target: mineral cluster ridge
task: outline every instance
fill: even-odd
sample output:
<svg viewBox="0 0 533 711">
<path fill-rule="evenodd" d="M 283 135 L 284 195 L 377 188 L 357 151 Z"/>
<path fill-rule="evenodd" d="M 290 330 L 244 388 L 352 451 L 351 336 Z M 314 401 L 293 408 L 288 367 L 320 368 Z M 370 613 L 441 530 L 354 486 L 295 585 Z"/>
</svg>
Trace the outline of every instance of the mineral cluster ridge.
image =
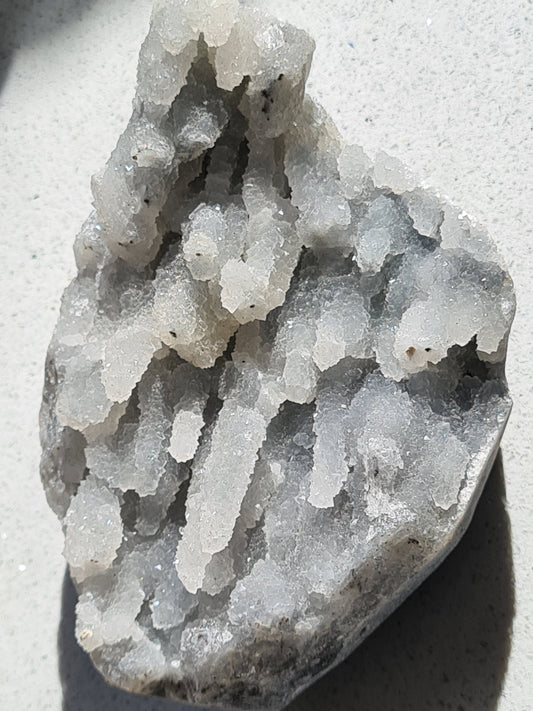
<svg viewBox="0 0 533 711">
<path fill-rule="evenodd" d="M 344 657 L 433 570 L 464 532 L 495 455 L 511 406 L 504 374 L 506 345 L 514 310 L 513 285 L 486 231 L 438 195 L 422 189 L 403 166 L 382 152 L 370 160 L 360 147 L 345 144 L 328 115 L 304 93 L 315 44 L 304 32 L 239 5 L 238 0 L 159 0 L 154 6 L 149 33 L 141 48 L 132 117 L 104 169 L 93 178 L 94 208 L 74 243 L 78 275 L 64 292 L 59 320 L 49 347 L 41 422 L 43 452 L 41 472 L 49 503 L 63 523 L 66 556 L 78 593 L 76 636 L 106 680 L 127 690 L 234 709 L 278 709 Z"/>
</svg>

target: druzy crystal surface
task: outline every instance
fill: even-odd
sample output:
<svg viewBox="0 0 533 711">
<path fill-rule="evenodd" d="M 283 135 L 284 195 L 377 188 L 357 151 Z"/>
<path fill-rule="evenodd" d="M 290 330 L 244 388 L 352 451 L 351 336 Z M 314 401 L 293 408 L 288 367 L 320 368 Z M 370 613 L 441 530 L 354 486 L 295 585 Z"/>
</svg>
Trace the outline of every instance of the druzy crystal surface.
<svg viewBox="0 0 533 711">
<path fill-rule="evenodd" d="M 94 209 L 74 243 L 79 274 L 66 290 L 48 357 L 42 419 L 42 476 L 50 504 L 64 524 L 66 557 L 79 594 L 76 634 L 108 681 L 131 691 L 161 694 L 201 704 L 243 708 L 279 708 L 354 648 L 444 557 L 466 526 L 494 456 L 510 409 L 503 368 L 514 303 L 512 284 L 484 230 L 438 196 L 421 189 L 401 164 L 381 153 L 372 162 L 359 147 L 345 145 L 330 119 L 304 92 L 314 46 L 307 34 L 226 0 L 164 1 L 155 4 L 150 30 L 141 50 L 133 115 L 103 171 L 93 179 Z"/>
</svg>

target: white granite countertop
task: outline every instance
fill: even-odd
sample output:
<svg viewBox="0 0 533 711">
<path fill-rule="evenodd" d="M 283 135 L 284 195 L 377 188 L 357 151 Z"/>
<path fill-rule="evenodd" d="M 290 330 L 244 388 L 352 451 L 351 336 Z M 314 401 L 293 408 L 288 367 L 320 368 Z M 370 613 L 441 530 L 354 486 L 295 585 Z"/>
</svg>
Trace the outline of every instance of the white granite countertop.
<svg viewBox="0 0 533 711">
<path fill-rule="evenodd" d="M 506 258 L 517 289 L 518 309 L 508 355 L 508 378 L 515 406 L 502 446 L 503 454 L 492 474 L 468 533 L 442 567 L 348 660 L 289 706 L 291 711 L 493 711 L 525 711 L 533 707 L 533 475 L 533 366 L 529 350 L 533 341 L 532 139 L 532 7 L 528 1 L 418 0 L 258 0 L 260 4 L 308 29 L 318 42 L 309 90 L 327 108 L 348 140 L 362 145 L 371 154 L 380 147 L 410 165 L 422 178 L 486 225 Z M 65 577 L 60 526 L 46 504 L 39 480 L 38 413 L 46 347 L 57 315 L 61 292 L 74 274 L 73 237 L 90 209 L 90 176 L 104 164 L 129 116 L 138 49 L 146 31 L 151 4 L 149 0 L 0 0 L 0 257 L 5 273 L 0 283 L 1 423 L 0 507 L 0 707 L 6 711 L 177 711 L 184 706 L 125 694 L 107 687 L 73 639 L 74 592 Z"/>
</svg>

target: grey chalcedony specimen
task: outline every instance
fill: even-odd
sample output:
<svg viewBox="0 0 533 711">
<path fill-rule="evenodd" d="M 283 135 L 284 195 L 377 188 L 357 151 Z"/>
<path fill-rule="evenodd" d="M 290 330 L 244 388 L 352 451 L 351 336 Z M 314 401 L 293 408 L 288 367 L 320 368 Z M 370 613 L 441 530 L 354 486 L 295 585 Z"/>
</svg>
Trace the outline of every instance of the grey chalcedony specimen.
<svg viewBox="0 0 533 711">
<path fill-rule="evenodd" d="M 42 476 L 49 502 L 64 524 L 66 557 L 79 594 L 76 636 L 109 682 L 130 690 L 240 709 L 280 707 L 348 653 L 441 561 L 465 529 L 494 457 L 510 408 L 504 373 L 506 343 L 514 309 L 513 286 L 487 234 L 460 211 L 421 188 L 401 165 L 382 153 L 371 162 L 359 147 L 345 145 L 330 119 L 303 93 L 314 47 L 307 34 L 239 6 L 237 0 L 157 1 L 149 33 L 142 47 L 132 119 L 93 186 L 94 208 L 74 244 L 79 274 L 66 290 L 48 356 L 42 418 Z"/>
</svg>

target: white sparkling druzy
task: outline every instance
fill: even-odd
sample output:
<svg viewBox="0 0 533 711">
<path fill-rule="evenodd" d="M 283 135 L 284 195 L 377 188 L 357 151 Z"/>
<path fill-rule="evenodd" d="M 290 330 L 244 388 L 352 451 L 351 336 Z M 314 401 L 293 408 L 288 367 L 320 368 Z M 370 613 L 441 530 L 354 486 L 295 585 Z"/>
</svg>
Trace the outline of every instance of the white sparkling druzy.
<svg viewBox="0 0 533 711">
<path fill-rule="evenodd" d="M 120 504 L 116 495 L 105 486 L 100 486 L 95 476 L 90 476 L 80 484 L 76 495 L 72 501 L 65 517 L 65 539 L 64 554 L 77 579 L 82 579 L 101 570 L 107 569 L 116 557 L 118 549 L 122 541 L 123 523 L 120 514 Z"/>
<path fill-rule="evenodd" d="M 326 112 L 304 95 L 314 44 L 306 34 L 231 0 L 157 0 L 140 56 L 133 114 L 106 166 L 93 180 L 94 208 L 74 243 L 79 275 L 66 290 L 48 356 L 41 422 L 42 476 L 49 502 L 64 523 L 66 557 L 79 593 L 76 635 L 110 683 L 132 691 L 160 694 L 207 707 L 277 709 L 353 648 L 439 561 L 464 529 L 492 460 L 510 408 L 504 374 L 506 344 L 514 310 L 513 286 L 489 237 L 479 225 L 440 196 L 423 189 L 400 162 L 380 152 L 372 162 L 361 147 L 346 145 Z"/>
</svg>

